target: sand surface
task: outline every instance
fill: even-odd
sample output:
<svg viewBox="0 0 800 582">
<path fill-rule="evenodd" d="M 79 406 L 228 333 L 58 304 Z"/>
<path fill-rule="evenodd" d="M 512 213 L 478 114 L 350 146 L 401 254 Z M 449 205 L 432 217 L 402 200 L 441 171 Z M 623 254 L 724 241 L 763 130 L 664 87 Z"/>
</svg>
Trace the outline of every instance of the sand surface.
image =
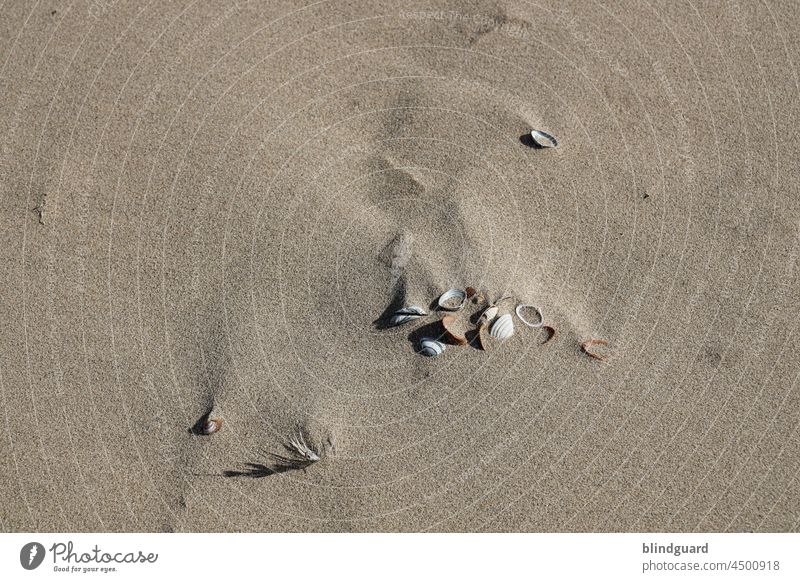
<svg viewBox="0 0 800 582">
<path fill-rule="evenodd" d="M 0 335 L 0 529 L 79 531 L 787 531 L 800 529 L 800 401 L 798 344 L 800 180 L 799 98 L 800 16 L 793 0 L 714 2 L 288 2 L 9 1 L 3 3 L 0 20 L 0 297 L 2 308 Z M 416 355 L 415 339 L 442 315 L 384 330 L 380 318 L 393 303 L 428 305 L 446 288 L 468 286 L 538 305 L 557 336 L 543 345 L 541 332 L 516 323 L 516 334 L 486 351 L 450 345 L 437 359 Z M 270 460 L 299 427 L 322 459 L 303 470 L 271 472 Z M 538 151 L 521 138 L 534 127 L 558 136 L 558 148 Z M 607 363 L 588 358 L 578 347 L 590 337 L 609 340 Z M 210 437 L 190 432 L 209 410 L 224 426 Z"/>
</svg>

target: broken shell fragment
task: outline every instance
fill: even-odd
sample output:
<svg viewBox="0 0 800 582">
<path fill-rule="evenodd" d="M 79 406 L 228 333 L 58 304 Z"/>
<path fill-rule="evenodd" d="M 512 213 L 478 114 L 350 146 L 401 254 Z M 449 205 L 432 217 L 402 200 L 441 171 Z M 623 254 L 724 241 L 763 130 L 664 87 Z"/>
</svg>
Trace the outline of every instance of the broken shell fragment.
<svg viewBox="0 0 800 582">
<path fill-rule="evenodd" d="M 532 130 L 530 134 L 533 141 L 537 147 L 541 148 L 545 148 L 556 147 L 558 142 L 555 137 L 545 132 L 538 130 Z"/>
<path fill-rule="evenodd" d="M 201 427 L 201 433 L 204 435 L 210 435 L 215 433 L 219 431 L 223 423 L 222 419 L 207 418 L 203 423 Z"/>
<path fill-rule="evenodd" d="M 441 322 L 448 338 L 452 341 L 460 345 L 467 345 L 468 341 L 466 336 L 458 333 L 455 328 L 456 316 L 448 315 L 442 318 Z"/>
<path fill-rule="evenodd" d="M 526 325 L 532 328 L 537 328 L 543 326 L 544 320 L 542 312 L 539 307 L 529 304 L 521 304 L 516 307 L 515 312 L 518 318 Z M 535 310 L 538 320 L 532 322 L 525 318 L 523 314 L 526 309 Z"/>
<path fill-rule="evenodd" d="M 498 306 L 492 305 L 485 310 L 481 315 L 481 319 L 483 323 L 488 323 L 492 321 L 496 317 L 499 310 Z"/>
<path fill-rule="evenodd" d="M 390 319 L 390 325 L 395 326 L 400 325 L 412 320 L 426 316 L 427 314 L 423 309 L 417 306 L 407 306 L 409 307 L 404 307 L 396 311 Z"/>
<path fill-rule="evenodd" d="M 497 319 L 490 329 L 490 335 L 495 338 L 502 340 L 504 340 L 512 336 L 514 332 L 513 322 L 510 314 L 505 314 Z"/>
<path fill-rule="evenodd" d="M 596 352 L 591 349 L 595 346 L 602 346 L 606 347 L 610 344 L 607 340 L 601 339 L 591 339 L 581 343 L 581 351 L 591 358 L 604 362 L 608 360 L 609 356 Z"/>
<path fill-rule="evenodd" d="M 438 356 L 442 354 L 446 345 L 439 341 L 429 337 L 423 337 L 420 342 L 420 353 L 425 356 L 432 357 Z"/>
<path fill-rule="evenodd" d="M 450 289 L 441 295 L 438 300 L 438 305 L 441 309 L 449 311 L 457 311 L 461 309 L 467 296 L 465 291 L 458 289 Z"/>
</svg>

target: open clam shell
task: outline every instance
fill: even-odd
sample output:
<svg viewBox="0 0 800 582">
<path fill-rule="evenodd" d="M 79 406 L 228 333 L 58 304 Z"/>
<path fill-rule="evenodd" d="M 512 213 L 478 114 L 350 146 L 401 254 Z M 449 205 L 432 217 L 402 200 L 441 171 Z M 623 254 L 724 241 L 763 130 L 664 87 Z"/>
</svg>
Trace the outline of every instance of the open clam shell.
<svg viewBox="0 0 800 582">
<path fill-rule="evenodd" d="M 408 306 L 400 309 L 395 312 L 389 321 L 392 326 L 397 326 L 425 316 L 428 314 L 421 307 L 415 306 Z"/>
<path fill-rule="evenodd" d="M 466 345 L 468 342 L 466 336 L 458 331 L 456 325 L 456 316 L 448 315 L 442 318 L 441 323 L 447 335 L 448 339 L 460 345 Z"/>
<path fill-rule="evenodd" d="M 532 130 L 530 134 L 533 141 L 537 147 L 542 148 L 547 148 L 556 147 L 558 143 L 555 137 L 545 132 L 538 130 Z"/>
<path fill-rule="evenodd" d="M 441 295 L 438 300 L 438 305 L 440 309 L 451 311 L 459 311 L 463 306 L 467 296 L 466 291 L 459 289 L 450 289 Z"/>
<path fill-rule="evenodd" d="M 514 328 L 511 314 L 505 314 L 498 318 L 490 328 L 489 332 L 492 337 L 502 340 L 504 340 L 512 336 L 514 332 Z"/>
<path fill-rule="evenodd" d="M 445 344 L 433 338 L 425 337 L 420 340 L 420 354 L 430 357 L 440 356 L 445 351 Z"/>
<path fill-rule="evenodd" d="M 529 327 L 534 328 L 542 327 L 544 323 L 544 319 L 543 314 L 540 308 L 534 305 L 528 304 L 521 304 L 516 307 L 515 312 L 517 316 L 523 323 Z M 538 320 L 531 321 L 527 319 L 524 314 L 526 310 L 533 310 L 536 314 Z"/>
</svg>

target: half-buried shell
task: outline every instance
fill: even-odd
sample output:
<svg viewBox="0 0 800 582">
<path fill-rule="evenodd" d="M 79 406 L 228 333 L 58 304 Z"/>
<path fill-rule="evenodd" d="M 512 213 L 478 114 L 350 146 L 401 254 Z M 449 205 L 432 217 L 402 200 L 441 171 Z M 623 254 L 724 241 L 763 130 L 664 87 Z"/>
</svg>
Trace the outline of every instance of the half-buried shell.
<svg viewBox="0 0 800 582">
<path fill-rule="evenodd" d="M 423 337 L 420 342 L 420 353 L 425 356 L 432 357 L 438 356 L 442 354 L 445 348 L 445 344 L 435 339 L 428 337 Z"/>
<path fill-rule="evenodd" d="M 203 422 L 201 426 L 201 434 L 206 435 L 210 435 L 215 433 L 219 431 L 223 423 L 222 419 L 214 418 L 206 418 Z"/>
<path fill-rule="evenodd" d="M 394 327 L 425 316 L 428 314 L 421 307 L 415 306 L 407 306 L 409 307 L 404 307 L 396 311 L 390 319 L 390 324 Z"/>
<path fill-rule="evenodd" d="M 466 291 L 459 289 L 450 289 L 441 295 L 438 300 L 438 304 L 439 308 L 449 311 L 457 311 L 462 308 L 467 296 Z"/>
<path fill-rule="evenodd" d="M 456 316 L 448 315 L 442 318 L 441 322 L 448 338 L 452 341 L 460 345 L 467 345 L 468 341 L 465 335 L 458 332 L 456 325 Z"/>
<path fill-rule="evenodd" d="M 555 137 L 545 132 L 538 130 L 532 130 L 530 134 L 533 141 L 537 147 L 541 148 L 545 148 L 556 147 L 558 142 Z"/>
<path fill-rule="evenodd" d="M 504 340 L 512 336 L 514 332 L 514 328 L 512 318 L 510 314 L 504 314 L 503 316 L 499 317 L 491 327 L 490 330 L 490 335 L 495 338 L 502 340 Z"/>
</svg>

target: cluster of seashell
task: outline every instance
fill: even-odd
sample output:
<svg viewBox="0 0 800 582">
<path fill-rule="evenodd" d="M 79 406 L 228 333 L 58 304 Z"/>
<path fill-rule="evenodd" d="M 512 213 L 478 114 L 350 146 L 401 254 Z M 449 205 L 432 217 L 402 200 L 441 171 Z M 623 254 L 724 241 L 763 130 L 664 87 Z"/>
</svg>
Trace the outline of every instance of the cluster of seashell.
<svg viewBox="0 0 800 582">
<path fill-rule="evenodd" d="M 477 319 L 478 329 L 477 337 L 481 348 L 486 349 L 481 335 L 485 328 L 491 338 L 504 341 L 514 335 L 514 323 L 512 313 L 500 314 L 500 305 L 512 297 L 503 297 L 486 307 Z M 441 311 L 456 312 L 463 308 L 468 298 L 474 298 L 472 302 L 485 301 L 485 297 L 473 288 L 469 287 L 464 290 L 454 288 L 446 291 L 438 298 L 436 304 Z M 545 321 L 540 308 L 529 304 L 518 304 L 514 312 L 521 322 L 532 328 L 542 327 Z M 388 321 L 391 326 L 398 326 L 424 317 L 429 314 L 422 308 L 416 305 L 409 305 L 401 308 L 394 312 Z M 466 345 L 470 342 L 465 335 L 456 330 L 456 316 L 448 314 L 441 319 L 444 334 L 450 342 L 460 345 Z M 446 348 L 446 343 L 434 337 L 421 337 L 419 344 L 419 353 L 424 356 L 435 357 L 443 354 Z M 529 321 L 525 314 L 526 310 L 534 310 L 537 316 L 537 320 Z M 550 337 L 555 334 L 552 328 L 548 328 L 552 332 Z"/>
</svg>

